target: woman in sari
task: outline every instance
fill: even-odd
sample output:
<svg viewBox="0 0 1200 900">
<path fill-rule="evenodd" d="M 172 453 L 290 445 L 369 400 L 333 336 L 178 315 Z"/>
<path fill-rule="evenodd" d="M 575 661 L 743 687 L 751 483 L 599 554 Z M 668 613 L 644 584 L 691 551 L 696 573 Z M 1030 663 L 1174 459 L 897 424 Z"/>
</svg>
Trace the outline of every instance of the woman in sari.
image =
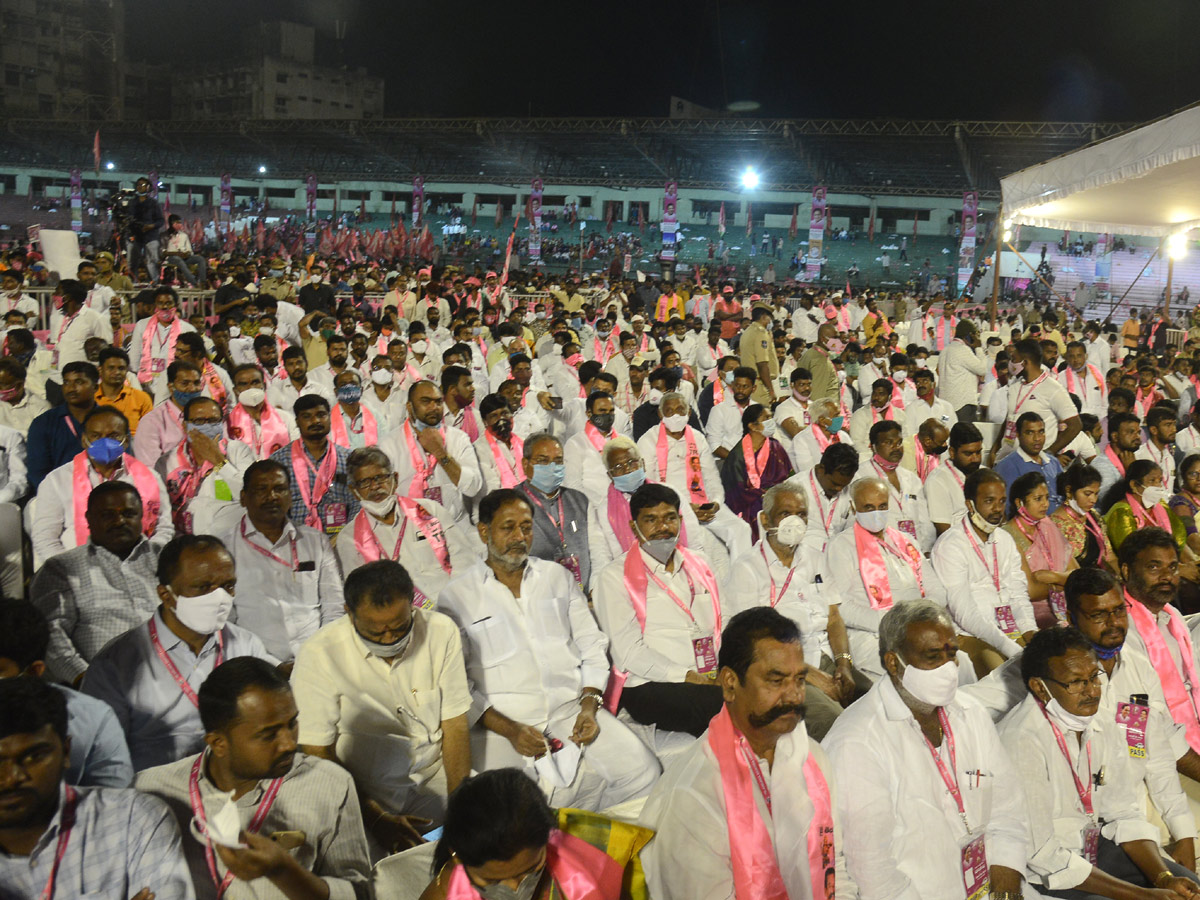
<svg viewBox="0 0 1200 900">
<path fill-rule="evenodd" d="M 765 491 L 791 476 L 792 468 L 786 450 L 773 436 L 776 426 L 769 409 L 759 404 L 750 404 L 742 415 L 743 439 L 729 453 L 721 470 L 721 476 L 728 508 L 750 524 L 753 542 L 758 540 L 758 520 Z"/>
<path fill-rule="evenodd" d="M 1175 493 L 1168 501 L 1169 508 L 1183 523 L 1187 537 L 1187 545 L 1195 554 L 1200 554 L 1200 531 L 1197 526 L 1196 518 L 1200 510 L 1200 452 L 1188 455 L 1179 466 L 1176 473 Z"/>
<path fill-rule="evenodd" d="M 1081 567 L 1102 567 L 1119 577 L 1116 557 L 1102 523 L 1093 510 L 1099 500 L 1101 474 L 1092 466 L 1076 462 L 1067 468 L 1058 480 L 1059 493 L 1065 501 L 1050 517 L 1070 544 L 1077 565 Z"/>
<path fill-rule="evenodd" d="M 1186 546 L 1187 535 L 1182 520 L 1167 507 L 1168 494 L 1163 485 L 1163 473 L 1159 465 L 1151 460 L 1137 459 L 1127 466 L 1124 478 L 1108 490 L 1104 498 L 1106 530 L 1113 549 L 1118 552 L 1124 540 L 1135 531 L 1147 527 L 1158 527 L 1171 534 L 1180 550 Z"/>
<path fill-rule="evenodd" d="M 1065 597 L 1063 590 L 1069 572 L 1078 567 L 1071 545 L 1048 516 L 1049 494 L 1047 482 L 1041 472 L 1029 472 L 1017 478 L 1009 490 L 1009 504 L 1011 517 L 1004 527 L 1013 538 L 1021 555 L 1023 571 L 1027 580 L 1029 594 L 1039 628 L 1067 623 Z"/>
</svg>

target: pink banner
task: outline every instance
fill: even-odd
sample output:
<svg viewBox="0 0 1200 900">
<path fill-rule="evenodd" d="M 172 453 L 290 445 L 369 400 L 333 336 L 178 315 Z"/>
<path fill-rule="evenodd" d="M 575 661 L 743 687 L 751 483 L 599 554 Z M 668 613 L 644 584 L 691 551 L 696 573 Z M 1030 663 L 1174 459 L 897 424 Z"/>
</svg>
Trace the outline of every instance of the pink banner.
<svg viewBox="0 0 1200 900">
<path fill-rule="evenodd" d="M 306 205 L 307 215 L 309 219 L 315 218 L 315 213 L 318 190 L 318 180 L 316 174 L 309 174 L 306 180 Z"/>
<path fill-rule="evenodd" d="M 413 180 L 413 187 L 412 192 L 413 196 L 412 207 L 412 223 L 414 227 L 418 227 L 423 217 L 424 199 L 424 181 L 422 176 L 415 176 Z"/>
<path fill-rule="evenodd" d="M 220 212 L 228 219 L 231 213 L 232 207 L 232 196 L 231 177 L 229 173 L 224 173 L 220 179 Z"/>
<path fill-rule="evenodd" d="M 678 234 L 677 206 L 678 202 L 678 184 L 674 179 L 665 183 L 663 205 L 663 213 L 661 225 L 662 245 L 661 260 L 666 261 L 674 261 L 676 257 L 676 245 Z"/>
<path fill-rule="evenodd" d="M 810 216 L 809 244 L 807 254 L 808 264 L 801 280 L 811 281 L 818 277 L 820 269 L 820 262 L 823 257 L 823 246 L 826 223 L 827 189 L 823 186 L 813 187 L 812 196 L 812 206 Z"/>
<path fill-rule="evenodd" d="M 974 270 L 974 263 L 976 244 L 978 205 L 978 193 L 974 191 L 968 191 L 963 193 L 963 205 L 961 235 L 958 264 L 957 291 L 962 292 L 967 285 Z"/>
</svg>

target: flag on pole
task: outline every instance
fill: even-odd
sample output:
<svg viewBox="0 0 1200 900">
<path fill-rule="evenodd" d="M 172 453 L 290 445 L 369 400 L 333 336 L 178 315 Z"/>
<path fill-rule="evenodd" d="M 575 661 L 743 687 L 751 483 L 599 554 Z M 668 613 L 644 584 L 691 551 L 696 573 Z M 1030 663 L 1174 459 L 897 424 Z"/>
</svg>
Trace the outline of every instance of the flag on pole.
<svg viewBox="0 0 1200 900">
<path fill-rule="evenodd" d="M 868 232 L 868 242 L 873 244 L 875 236 L 875 230 L 876 222 L 874 213 L 872 212 L 869 219 Z"/>
<path fill-rule="evenodd" d="M 100 133 L 98 128 L 94 133 L 93 150 L 94 163 L 96 175 L 99 175 L 100 167 Z"/>
<path fill-rule="evenodd" d="M 718 223 L 718 231 L 719 235 L 724 236 L 726 229 L 726 218 L 725 203 L 722 201 L 720 209 Z"/>
<path fill-rule="evenodd" d="M 793 239 L 797 236 L 798 220 L 798 205 L 794 205 L 788 233 L 789 239 Z"/>
<path fill-rule="evenodd" d="M 645 226 L 643 207 L 640 203 L 638 206 L 638 226 L 640 231 L 644 232 Z"/>
<path fill-rule="evenodd" d="M 497 198 L 495 220 L 495 227 L 499 227 L 502 223 L 503 219 L 503 200 L 498 196 Z"/>
<path fill-rule="evenodd" d="M 848 279 L 847 279 L 845 287 L 845 291 L 846 299 L 848 300 L 852 298 L 852 291 L 850 283 Z"/>
<path fill-rule="evenodd" d="M 614 209 L 612 200 L 606 203 L 606 232 L 611 233 L 613 225 L 613 211 Z"/>
<path fill-rule="evenodd" d="M 471 217 L 471 224 L 473 228 L 476 224 L 477 220 L 478 206 L 478 201 L 477 196 L 473 202 Z"/>
</svg>

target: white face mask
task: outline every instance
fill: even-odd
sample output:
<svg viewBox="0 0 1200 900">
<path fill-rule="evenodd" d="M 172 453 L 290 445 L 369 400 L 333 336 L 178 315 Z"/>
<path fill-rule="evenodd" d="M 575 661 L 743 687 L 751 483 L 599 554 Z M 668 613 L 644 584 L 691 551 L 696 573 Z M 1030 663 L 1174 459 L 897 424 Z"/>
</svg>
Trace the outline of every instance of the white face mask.
<svg viewBox="0 0 1200 900">
<path fill-rule="evenodd" d="M 805 520 L 798 515 L 789 515 L 781 520 L 775 532 L 775 537 L 778 542 L 786 546 L 796 547 L 800 544 L 806 532 L 807 524 Z"/>
<path fill-rule="evenodd" d="M 677 414 L 663 417 L 662 421 L 669 432 L 678 432 L 682 431 L 687 427 L 688 419 L 687 415 Z"/>
<path fill-rule="evenodd" d="M 1062 731 L 1081 732 L 1085 731 L 1093 719 L 1095 715 L 1081 716 L 1068 712 L 1056 699 L 1052 698 L 1045 705 L 1046 712 L 1049 717 Z"/>
<path fill-rule="evenodd" d="M 385 659 L 390 659 L 402 654 L 410 642 L 412 635 L 412 629 L 397 642 L 390 644 L 384 644 L 368 640 L 359 634 L 359 638 L 372 654 Z"/>
<path fill-rule="evenodd" d="M 1158 486 L 1153 486 L 1144 488 L 1141 500 L 1144 506 L 1148 508 L 1154 505 L 1165 502 L 1169 496 L 1165 488 Z"/>
<path fill-rule="evenodd" d="M 247 388 L 238 395 L 238 401 L 244 407 L 254 407 L 258 406 L 264 402 L 266 397 L 264 389 L 259 388 Z"/>
<path fill-rule="evenodd" d="M 959 674 L 957 660 L 950 660 L 933 670 L 921 669 L 906 663 L 901 679 L 902 686 L 918 701 L 936 707 L 944 707 L 954 699 L 957 690 Z"/>
<path fill-rule="evenodd" d="M 393 374 L 389 369 L 376 369 L 371 372 L 371 379 L 374 384 L 382 386 L 389 384 L 393 382 Z"/>
<path fill-rule="evenodd" d="M 762 432 L 765 437 L 770 438 L 776 434 L 777 424 L 773 419 L 769 419 L 762 423 Z"/>
<path fill-rule="evenodd" d="M 999 526 L 986 520 L 975 508 L 973 503 L 969 503 L 968 507 L 970 514 L 970 522 L 985 534 L 989 535 L 999 527 Z"/>
<path fill-rule="evenodd" d="M 223 588 L 218 588 L 203 595 L 192 597 L 181 597 L 172 590 L 176 599 L 175 616 L 184 626 L 199 634 L 213 634 L 224 627 L 233 608 L 233 596 Z"/>
<path fill-rule="evenodd" d="M 360 503 L 361 507 L 374 517 L 381 519 L 386 517 L 391 514 L 396 505 L 397 499 L 395 495 L 391 495 L 379 501 L 373 501 L 360 498 Z"/>
<path fill-rule="evenodd" d="M 240 327 L 232 324 L 229 328 L 229 333 L 231 338 L 238 338 L 241 333 Z"/>
<path fill-rule="evenodd" d="M 271 326 L 264 326 L 266 325 L 260 327 L 259 332 L 260 334 L 268 336 L 273 336 L 275 329 Z"/>
<path fill-rule="evenodd" d="M 874 511 L 856 512 L 856 520 L 859 525 L 871 533 L 876 534 L 882 532 L 886 528 L 888 519 L 888 510 L 872 510 Z"/>
<path fill-rule="evenodd" d="M 907 372 L 903 370 L 898 370 L 893 373 L 893 377 L 894 381 L 898 383 L 904 383 L 907 377 Z"/>
<path fill-rule="evenodd" d="M 424 355 L 429 346 L 426 340 L 419 340 L 412 343 L 410 346 L 411 351 L 417 354 Z"/>
</svg>

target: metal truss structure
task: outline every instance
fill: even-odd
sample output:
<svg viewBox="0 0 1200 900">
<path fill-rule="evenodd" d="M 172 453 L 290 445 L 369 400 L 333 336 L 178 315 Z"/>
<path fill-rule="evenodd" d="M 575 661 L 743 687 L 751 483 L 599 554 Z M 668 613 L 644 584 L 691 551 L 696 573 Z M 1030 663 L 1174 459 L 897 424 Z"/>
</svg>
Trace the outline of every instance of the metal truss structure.
<svg viewBox="0 0 1200 900">
<path fill-rule="evenodd" d="M 359 180 L 407 182 L 417 173 L 430 182 L 523 186 L 534 173 L 559 184 L 619 188 L 653 187 L 672 177 L 689 189 L 740 190 L 738 175 L 748 165 L 759 171 L 762 190 L 803 191 L 824 183 L 831 191 L 876 196 L 951 196 L 972 188 L 986 197 L 997 197 L 1001 176 L 1131 128 L 1129 123 L 721 118 L 675 119 L 617 118 L 383 118 L 362 120 L 223 120 L 104 123 L 58 120 L 8 120 L 0 132 L 0 165 L 58 169 L 89 168 L 92 135 L 99 126 L 105 157 L 118 159 L 122 170 L 171 172 L 178 176 L 228 173 L 252 178 L 264 164 L 271 178 L 301 178 L 313 172 L 324 182 Z"/>
</svg>

